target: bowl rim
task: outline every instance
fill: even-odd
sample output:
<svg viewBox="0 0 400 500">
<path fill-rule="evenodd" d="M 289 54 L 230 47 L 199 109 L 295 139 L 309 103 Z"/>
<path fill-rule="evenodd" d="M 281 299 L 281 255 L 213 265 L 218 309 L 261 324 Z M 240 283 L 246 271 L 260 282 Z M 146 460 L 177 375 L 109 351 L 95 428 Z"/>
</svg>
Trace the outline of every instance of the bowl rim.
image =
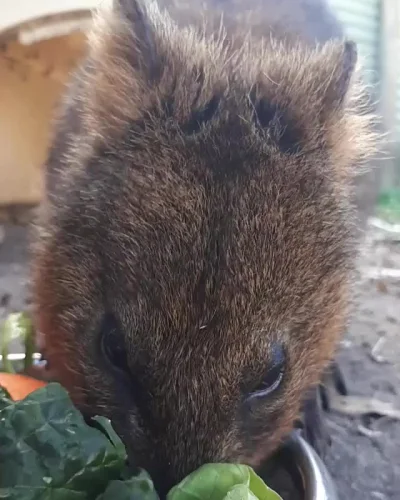
<svg viewBox="0 0 400 500">
<path fill-rule="evenodd" d="M 336 487 L 332 477 L 324 463 L 313 448 L 301 435 L 300 430 L 294 430 L 282 446 L 282 451 L 287 453 L 290 457 L 301 478 L 304 491 L 304 500 L 338 500 Z"/>
</svg>

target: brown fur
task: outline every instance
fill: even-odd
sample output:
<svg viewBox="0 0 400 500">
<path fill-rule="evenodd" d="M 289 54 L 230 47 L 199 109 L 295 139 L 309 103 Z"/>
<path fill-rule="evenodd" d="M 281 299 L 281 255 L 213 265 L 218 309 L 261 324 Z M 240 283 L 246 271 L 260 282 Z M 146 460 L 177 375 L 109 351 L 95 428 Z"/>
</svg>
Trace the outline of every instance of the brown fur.
<svg viewBox="0 0 400 500">
<path fill-rule="evenodd" d="M 353 209 L 349 201 L 351 179 L 375 148 L 370 116 L 363 112 L 363 93 L 354 70 L 354 49 L 340 41 L 314 46 L 293 31 L 291 39 L 276 27 L 274 37 L 249 36 L 242 22 L 235 29 L 234 16 L 218 31 L 187 26 L 177 14 L 178 24 L 151 2 L 142 17 L 132 1 L 125 0 L 121 9 L 98 17 L 90 41 L 90 52 L 67 97 L 48 162 L 48 197 L 42 208 L 34 264 L 36 319 L 42 345 L 59 380 L 68 387 L 76 403 L 90 412 L 110 415 L 137 463 L 150 471 L 158 485 L 166 488 L 206 461 L 241 461 L 256 466 L 290 430 L 305 391 L 317 382 L 345 325 L 354 262 Z M 106 365 L 98 348 L 98 331 L 104 312 L 112 312 L 119 320 L 128 355 L 131 379 L 126 383 Z M 288 359 L 282 388 L 250 411 L 242 404 L 246 389 L 258 384 L 268 364 L 270 348 L 275 340 L 284 343 Z M 194 118 L 203 112 L 212 116 L 198 128 Z M 217 26 L 218 15 L 208 12 L 211 26 Z"/>
</svg>

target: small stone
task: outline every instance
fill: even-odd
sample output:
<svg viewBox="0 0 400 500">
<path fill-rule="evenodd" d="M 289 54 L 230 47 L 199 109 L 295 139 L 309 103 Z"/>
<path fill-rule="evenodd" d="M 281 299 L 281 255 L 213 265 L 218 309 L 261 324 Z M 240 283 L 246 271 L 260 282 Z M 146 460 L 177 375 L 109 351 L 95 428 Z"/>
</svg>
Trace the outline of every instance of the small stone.
<svg viewBox="0 0 400 500">
<path fill-rule="evenodd" d="M 383 493 L 376 491 L 372 491 L 371 493 L 371 497 L 378 500 L 387 500 L 387 496 Z"/>
<path fill-rule="evenodd" d="M 377 290 L 382 293 L 388 293 L 388 289 L 387 285 L 383 280 L 379 280 L 378 282 L 377 280 L 376 286 Z"/>
</svg>

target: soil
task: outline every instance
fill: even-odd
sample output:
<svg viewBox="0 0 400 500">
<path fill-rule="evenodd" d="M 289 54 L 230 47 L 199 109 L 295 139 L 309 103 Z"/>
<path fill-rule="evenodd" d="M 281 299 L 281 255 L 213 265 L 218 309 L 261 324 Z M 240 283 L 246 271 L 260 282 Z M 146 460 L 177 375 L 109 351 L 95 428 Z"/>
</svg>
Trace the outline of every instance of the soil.
<svg viewBox="0 0 400 500">
<path fill-rule="evenodd" d="M 342 342 L 338 354 L 339 364 L 344 373 L 350 394 L 376 398 L 391 403 L 400 411 L 400 275 L 396 278 L 384 277 L 384 269 L 400 269 L 400 234 L 388 241 L 388 233 L 370 227 L 367 233 L 360 257 L 360 271 L 359 282 L 356 289 L 356 303 L 349 329 Z M 330 414 L 328 418 L 333 444 L 326 464 L 335 478 L 340 499 L 363 500 L 368 499 L 385 500 L 400 499 L 400 420 L 391 419 L 383 415 L 364 415 L 353 419 L 339 414 Z M 372 270 L 382 277 L 371 279 Z"/>
<path fill-rule="evenodd" d="M 356 304 L 349 328 L 338 350 L 338 359 L 349 389 L 350 396 L 363 396 L 391 403 L 400 411 L 400 275 L 396 278 L 385 277 L 371 278 L 371 273 L 387 268 L 400 270 L 400 235 L 390 241 L 387 233 L 370 226 L 367 232 L 360 257 L 360 278 L 356 290 Z M 398 500 L 400 496 L 400 419 L 392 419 L 379 411 L 352 417 L 332 410 L 327 416 L 333 442 L 327 458 L 327 465 L 336 481 L 340 500 Z M 2 239 L 0 233 L 0 297 L 9 296 L 8 308 L 2 307 L 0 312 L 18 311 L 26 307 L 28 275 L 28 261 L 27 230 L 22 227 L 6 226 Z M 16 344 L 15 350 L 20 350 Z"/>
</svg>

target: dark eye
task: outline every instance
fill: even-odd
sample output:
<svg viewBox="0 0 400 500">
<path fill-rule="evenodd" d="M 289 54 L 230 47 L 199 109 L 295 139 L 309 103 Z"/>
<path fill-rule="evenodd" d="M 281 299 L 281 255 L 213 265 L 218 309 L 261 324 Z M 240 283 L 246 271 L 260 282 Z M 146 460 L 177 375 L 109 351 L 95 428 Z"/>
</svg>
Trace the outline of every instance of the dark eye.
<svg viewBox="0 0 400 500">
<path fill-rule="evenodd" d="M 248 397 L 247 400 L 252 400 L 265 397 L 271 394 L 279 388 L 283 379 L 284 374 L 285 362 L 286 361 L 284 347 L 280 344 L 274 344 L 272 349 L 268 368 L 264 375 L 262 382 L 254 389 Z"/>
<path fill-rule="evenodd" d="M 102 354 L 108 363 L 114 368 L 127 373 L 129 370 L 127 359 L 126 350 L 123 335 L 116 319 L 113 314 L 107 314 L 103 317 L 100 333 L 100 342 Z"/>
</svg>

